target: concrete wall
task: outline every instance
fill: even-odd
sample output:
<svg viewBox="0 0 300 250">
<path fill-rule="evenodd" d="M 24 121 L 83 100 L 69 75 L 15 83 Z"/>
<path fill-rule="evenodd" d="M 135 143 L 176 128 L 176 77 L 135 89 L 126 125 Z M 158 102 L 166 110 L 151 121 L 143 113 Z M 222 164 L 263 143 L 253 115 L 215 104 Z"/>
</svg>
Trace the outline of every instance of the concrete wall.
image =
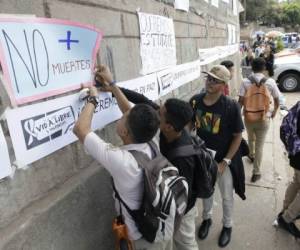
<svg viewBox="0 0 300 250">
<path fill-rule="evenodd" d="M 101 249 L 106 250 L 114 248 L 111 224 L 114 213 L 110 179 L 106 171 L 85 154 L 82 146 L 78 143 L 74 143 L 32 164 L 25 169 L 17 169 L 13 177 L 4 179 L 0 183 L 0 249 L 11 250 L 19 249 L 42 250 L 53 249 L 57 250 L 80 249 L 86 250 Z M 229 6 L 221 0 L 219 10 L 202 0 L 190 0 L 190 12 L 175 11 L 172 0 L 61 0 L 0 0 L 0 9 L 2 13 L 31 14 L 40 17 L 48 17 L 72 20 L 94 25 L 105 33 L 101 46 L 98 61 L 109 65 L 117 80 L 126 80 L 138 77 L 141 66 L 139 54 L 139 37 L 138 20 L 136 11 L 139 7 L 142 12 L 168 16 L 174 19 L 178 64 L 192 61 L 198 58 L 197 48 L 204 48 L 227 44 L 227 23 L 238 25 L 238 17 L 232 14 L 232 0 Z M 204 85 L 200 78 L 174 91 L 164 98 L 175 96 L 186 100 Z M 115 123 L 98 132 L 104 139 L 117 144 L 121 143 L 115 132 Z M 11 105 L 1 82 L 0 87 L 0 114 Z M 6 120 L 2 120 L 1 124 L 4 129 L 9 148 L 11 160 L 15 159 Z M 233 95 L 236 93 L 238 82 L 238 73 L 231 85 Z M 239 65 L 239 57 L 237 53 L 229 58 Z"/>
</svg>

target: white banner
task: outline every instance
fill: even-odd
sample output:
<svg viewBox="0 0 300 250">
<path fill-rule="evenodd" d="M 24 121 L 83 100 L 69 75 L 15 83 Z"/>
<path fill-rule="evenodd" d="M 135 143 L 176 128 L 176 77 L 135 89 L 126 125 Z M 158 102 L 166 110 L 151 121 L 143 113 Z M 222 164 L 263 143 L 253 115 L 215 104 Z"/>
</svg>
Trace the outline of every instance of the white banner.
<svg viewBox="0 0 300 250">
<path fill-rule="evenodd" d="M 0 126 L 0 157 L 1 161 L 0 168 L 0 179 L 1 179 L 10 175 L 11 175 L 12 171 L 11 165 L 10 162 L 9 154 L 6 141 L 3 133 L 1 125 Z"/>
<path fill-rule="evenodd" d="M 237 44 L 232 44 L 234 45 L 223 46 L 219 46 L 211 48 L 203 49 L 199 49 L 199 53 L 200 65 L 206 65 L 215 61 L 226 57 L 234 54 L 238 52 L 239 50 L 239 45 Z"/>
<path fill-rule="evenodd" d="M 134 91 L 144 95 L 148 98 L 152 100 L 156 100 L 159 98 L 158 94 L 158 90 L 157 77 L 156 73 L 152 73 L 154 74 L 146 75 L 146 76 L 133 79 L 126 81 L 116 83 L 119 87 L 123 87 Z"/>
<path fill-rule="evenodd" d="M 176 48 L 174 28 L 173 20 L 172 19 L 156 15 L 148 14 L 139 12 L 138 15 L 139 19 L 140 35 L 140 52 L 142 64 L 142 68 L 141 72 L 143 75 L 155 72 L 176 65 Z"/>
<path fill-rule="evenodd" d="M 218 8 L 219 6 L 219 0 L 211 0 L 211 5 L 212 5 Z"/>
<path fill-rule="evenodd" d="M 168 69 L 157 73 L 158 82 L 159 86 L 159 96 L 163 96 L 167 94 L 173 90 L 176 89 L 184 84 L 200 77 L 200 65 L 199 60 L 196 61 L 179 65 L 171 69 Z"/>
<path fill-rule="evenodd" d="M 206 65 L 215 61 L 219 59 L 219 51 L 217 47 L 213 47 L 213 48 L 200 49 L 198 50 L 199 52 L 200 65 Z"/>
<path fill-rule="evenodd" d="M 74 125 L 85 103 L 84 101 L 79 101 L 79 94 L 75 94 L 69 96 L 63 97 L 48 101 L 7 111 L 6 114 L 8 125 L 17 160 L 22 165 L 29 164 L 44 157 L 69 144 L 77 140 L 72 131 Z M 98 95 L 100 99 L 99 105 L 95 112 L 93 119 L 92 126 L 93 130 L 101 128 L 107 124 L 121 117 L 121 113 L 118 108 L 116 100 L 112 97 L 110 93 L 102 93 Z"/>
<path fill-rule="evenodd" d="M 175 0 L 174 5 L 175 9 L 178 9 L 183 10 L 187 12 L 189 11 L 189 0 Z"/>
</svg>

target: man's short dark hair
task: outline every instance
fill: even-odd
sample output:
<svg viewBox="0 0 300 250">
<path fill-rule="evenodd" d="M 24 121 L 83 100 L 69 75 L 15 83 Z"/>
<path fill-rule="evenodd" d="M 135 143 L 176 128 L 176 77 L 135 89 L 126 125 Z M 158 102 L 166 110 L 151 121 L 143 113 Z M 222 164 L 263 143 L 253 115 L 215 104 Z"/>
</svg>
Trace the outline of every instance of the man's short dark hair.
<svg viewBox="0 0 300 250">
<path fill-rule="evenodd" d="M 219 64 L 224 66 L 228 69 L 229 69 L 234 66 L 234 63 L 230 60 L 227 60 L 223 61 Z"/>
<path fill-rule="evenodd" d="M 144 104 L 136 104 L 130 111 L 128 115 L 127 122 L 128 127 L 129 131 L 132 136 L 135 143 L 144 143 L 150 141 L 155 135 L 156 134 L 159 127 L 160 122 L 159 121 L 159 117 L 156 110 L 154 110 L 151 106 Z"/>
<path fill-rule="evenodd" d="M 165 113 L 166 122 L 168 123 L 178 132 L 182 131 L 184 128 L 192 118 L 193 116 L 193 111 L 189 103 L 186 102 L 175 98 L 171 98 L 166 101 L 164 105 L 166 109 L 166 115 Z"/>
<path fill-rule="evenodd" d="M 261 72 L 265 70 L 265 65 L 266 63 L 264 59 L 260 57 L 256 58 L 252 61 L 251 68 L 252 66 L 252 71 L 255 73 Z"/>
</svg>

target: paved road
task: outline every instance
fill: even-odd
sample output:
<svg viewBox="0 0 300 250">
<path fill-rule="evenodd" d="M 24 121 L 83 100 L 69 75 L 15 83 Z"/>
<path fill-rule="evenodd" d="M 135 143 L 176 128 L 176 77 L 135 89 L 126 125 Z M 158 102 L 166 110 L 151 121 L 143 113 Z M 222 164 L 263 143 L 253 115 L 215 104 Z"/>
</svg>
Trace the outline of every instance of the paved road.
<svg viewBox="0 0 300 250">
<path fill-rule="evenodd" d="M 286 187 L 292 175 L 292 168 L 289 167 L 283 146 L 279 138 L 279 127 L 281 123 L 282 115 L 278 115 L 272 122 L 268 134 L 264 149 L 264 154 L 262 166 L 262 179 L 254 184 L 250 183 L 252 166 L 248 160 L 244 159 L 246 175 L 246 190 L 247 200 L 243 201 L 235 195 L 234 225 L 231 243 L 224 249 L 244 250 L 242 249 L 253 250 L 300 250 L 300 239 L 297 240 L 282 230 L 271 225 L 281 209 Z M 214 209 L 213 224 L 208 238 L 203 241 L 199 241 L 199 249 L 204 249 L 208 250 L 219 249 L 217 243 L 219 234 L 222 226 L 221 224 L 222 212 L 219 192 L 217 191 L 214 204 Z M 297 93 L 285 94 L 287 106 L 290 107 L 300 99 L 300 92 Z M 199 211 L 202 211 L 202 207 L 201 202 L 198 202 Z M 198 216 L 198 226 L 201 222 L 201 216 Z"/>
</svg>

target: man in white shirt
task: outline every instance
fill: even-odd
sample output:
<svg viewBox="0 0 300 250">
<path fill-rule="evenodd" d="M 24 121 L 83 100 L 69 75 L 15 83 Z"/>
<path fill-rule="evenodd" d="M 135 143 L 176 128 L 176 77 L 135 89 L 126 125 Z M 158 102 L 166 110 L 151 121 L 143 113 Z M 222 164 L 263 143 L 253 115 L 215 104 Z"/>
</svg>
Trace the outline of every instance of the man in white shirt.
<svg viewBox="0 0 300 250">
<path fill-rule="evenodd" d="M 273 98 L 274 102 L 274 108 L 267 113 L 267 118 L 261 121 L 251 122 L 245 120 L 245 126 L 247 131 L 250 151 L 249 157 L 253 163 L 253 174 L 251 178 L 251 182 L 255 182 L 261 178 L 261 174 L 260 169 L 262 158 L 263 151 L 263 147 L 265 140 L 266 135 L 268 131 L 270 122 L 270 118 L 274 118 L 277 112 L 279 105 L 279 99 L 280 93 L 276 84 L 275 80 L 268 78 L 264 84 L 265 84 L 270 94 Z M 245 78 L 242 83 L 239 94 L 239 102 L 243 107 L 244 101 L 244 97 L 247 91 L 253 83 L 248 79 L 251 78 L 255 79 L 258 84 L 265 76 L 263 73 L 265 69 L 265 60 L 262 58 L 255 58 L 252 63 L 252 68 L 253 74 L 250 75 L 249 78 Z"/>
<path fill-rule="evenodd" d="M 150 105 L 141 104 L 135 105 L 132 109 L 127 99 L 116 85 L 113 84 L 113 80 L 108 68 L 104 66 L 100 66 L 100 71 L 106 75 L 106 79 L 110 79 L 109 83 L 113 93 L 123 114 L 122 118 L 117 123 L 117 132 L 125 146 L 116 147 L 104 141 L 91 130 L 91 123 L 95 109 L 98 105 L 97 100 L 98 92 L 95 87 L 90 87 L 87 102 L 76 123 L 73 131 L 79 139 L 84 145 L 87 152 L 91 155 L 110 173 L 113 178 L 115 187 L 122 199 L 131 210 L 139 209 L 142 203 L 144 189 L 143 184 L 143 171 L 139 166 L 132 154 L 127 150 L 134 150 L 143 152 L 151 158 L 151 149 L 147 142 L 151 140 L 157 132 L 159 127 L 159 118 L 157 113 Z M 139 250 L 160 250 L 171 249 L 172 245 L 170 241 L 155 243 L 150 243 L 146 241 L 138 230 L 133 219 L 126 210 L 126 209 L 121 203 L 122 211 L 128 230 L 130 239 L 133 241 L 134 249 Z M 116 199 L 116 209 L 119 210 L 120 204 Z"/>
</svg>

